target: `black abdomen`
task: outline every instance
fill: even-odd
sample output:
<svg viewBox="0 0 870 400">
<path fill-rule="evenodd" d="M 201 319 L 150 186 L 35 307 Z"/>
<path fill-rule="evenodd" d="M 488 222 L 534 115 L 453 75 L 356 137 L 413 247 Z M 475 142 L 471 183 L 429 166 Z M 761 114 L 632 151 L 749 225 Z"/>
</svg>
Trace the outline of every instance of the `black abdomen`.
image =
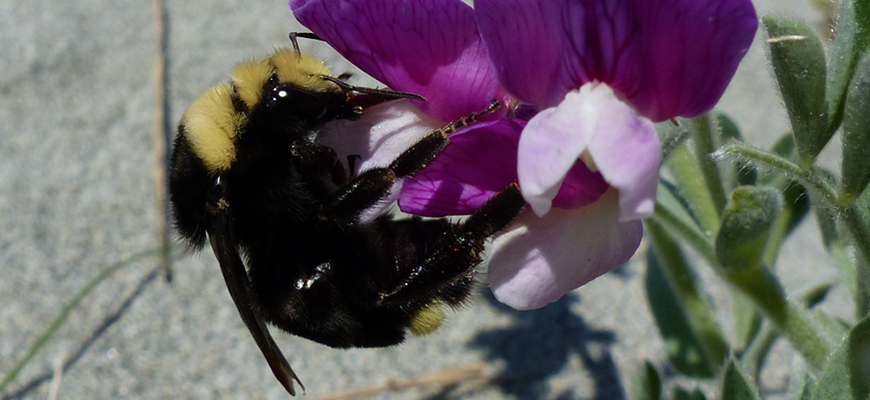
<svg viewBox="0 0 870 400">
<path fill-rule="evenodd" d="M 454 240 L 453 226 L 446 220 L 423 220 L 416 218 L 396 221 L 389 216 L 382 216 L 372 222 L 353 226 L 343 226 L 327 221 L 287 229 L 262 238 L 247 251 L 249 271 L 258 307 L 269 322 L 291 333 L 334 347 L 379 347 L 397 344 L 403 341 L 410 319 L 427 304 L 421 301 L 396 304 L 380 304 L 381 296 L 401 284 L 418 266 L 447 240 Z M 435 290 L 444 291 L 444 296 L 433 293 L 420 299 L 438 299 L 453 304 L 464 299 L 470 290 L 470 279 L 463 279 L 454 285 L 434 285 Z"/>
</svg>

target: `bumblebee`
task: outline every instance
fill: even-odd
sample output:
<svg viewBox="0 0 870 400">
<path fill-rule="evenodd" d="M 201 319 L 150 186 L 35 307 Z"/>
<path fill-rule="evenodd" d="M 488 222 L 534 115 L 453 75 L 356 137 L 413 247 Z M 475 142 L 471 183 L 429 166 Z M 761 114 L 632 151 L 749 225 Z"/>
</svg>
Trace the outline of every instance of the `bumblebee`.
<svg viewBox="0 0 870 400">
<path fill-rule="evenodd" d="M 387 213 L 367 222 L 360 219 L 361 213 L 386 197 L 393 183 L 422 169 L 449 144 L 449 134 L 497 108 L 499 103 L 428 134 L 385 167 L 366 170 L 355 176 L 343 166 L 334 150 L 314 142 L 318 131 L 330 121 L 359 119 L 368 107 L 399 99 L 423 99 L 415 94 L 353 86 L 331 73 L 321 60 L 300 53 L 294 35 L 290 34 L 293 48 L 278 49 L 268 58 L 240 63 L 233 69 L 231 82 L 213 87 L 192 103 L 180 123 L 172 152 L 169 179 L 169 194 L 176 230 L 192 249 L 201 249 L 208 238 L 238 311 L 280 383 L 294 395 L 293 380 L 302 385 L 268 332 L 266 322 L 297 336 L 338 348 L 391 346 L 403 341 L 407 331 L 421 335 L 437 328 L 446 306 L 456 306 L 468 298 L 486 240 L 504 228 L 526 206 L 516 184 L 507 187 L 463 222 L 452 222 L 447 219 L 395 218 Z"/>
</svg>

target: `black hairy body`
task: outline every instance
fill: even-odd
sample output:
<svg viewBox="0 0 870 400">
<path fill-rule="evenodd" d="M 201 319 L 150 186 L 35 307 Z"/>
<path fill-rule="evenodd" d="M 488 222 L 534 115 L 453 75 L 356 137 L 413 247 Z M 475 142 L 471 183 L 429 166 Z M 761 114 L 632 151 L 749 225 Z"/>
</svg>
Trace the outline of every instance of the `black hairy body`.
<svg viewBox="0 0 870 400">
<path fill-rule="evenodd" d="M 449 144 L 449 134 L 491 110 L 486 110 L 431 133 L 384 168 L 371 169 L 352 177 L 332 149 L 312 141 L 323 124 L 340 119 L 357 119 L 368 106 L 415 95 L 353 87 L 335 79 L 317 60 L 288 51 L 279 51 L 269 59 L 241 65 L 233 74 L 233 83 L 213 89 L 194 104 L 181 123 L 172 154 L 169 191 L 177 229 L 193 248 L 202 247 L 208 235 L 238 309 L 276 375 L 292 394 L 292 378 L 298 381 L 264 328 L 264 320 L 290 333 L 334 347 L 379 347 L 402 343 L 408 330 L 422 334 L 437 328 L 442 307 L 458 305 L 470 295 L 474 271 L 486 241 L 509 223 L 525 204 L 515 184 L 505 189 L 464 222 L 456 224 L 445 219 L 396 218 L 386 214 L 367 222 L 360 219 L 361 213 L 384 199 L 394 182 L 423 168 Z"/>
</svg>

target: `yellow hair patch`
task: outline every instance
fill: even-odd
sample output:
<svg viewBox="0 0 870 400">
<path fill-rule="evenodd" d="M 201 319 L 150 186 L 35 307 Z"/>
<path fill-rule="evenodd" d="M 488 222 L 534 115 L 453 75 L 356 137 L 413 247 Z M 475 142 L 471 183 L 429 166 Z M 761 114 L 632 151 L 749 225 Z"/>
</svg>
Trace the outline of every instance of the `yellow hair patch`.
<svg viewBox="0 0 870 400">
<path fill-rule="evenodd" d="M 440 327 L 445 318 L 444 305 L 440 302 L 436 301 L 419 310 L 412 318 L 409 324 L 408 328 L 411 333 L 416 336 L 423 336 L 431 333 Z"/>
<path fill-rule="evenodd" d="M 256 60 L 237 64 L 232 73 L 232 81 L 241 100 L 247 105 L 248 109 L 253 109 L 260 100 L 263 87 L 271 76 L 272 72 L 272 67 L 267 60 Z"/>
<path fill-rule="evenodd" d="M 337 91 L 338 89 L 334 83 L 324 80 L 318 77 L 320 75 L 326 75 L 331 76 L 332 72 L 322 61 L 314 57 L 305 55 L 300 55 L 287 48 L 278 48 L 270 60 L 275 69 L 280 82 L 292 84 L 316 92 Z"/>
<path fill-rule="evenodd" d="M 210 89 L 204 93 L 192 104 L 183 118 L 182 123 L 185 127 L 193 150 L 204 163 L 206 168 L 213 174 L 228 170 L 236 158 L 235 139 L 243 123 L 243 116 L 235 112 L 232 102 L 233 88 L 228 84 L 221 84 Z"/>
</svg>

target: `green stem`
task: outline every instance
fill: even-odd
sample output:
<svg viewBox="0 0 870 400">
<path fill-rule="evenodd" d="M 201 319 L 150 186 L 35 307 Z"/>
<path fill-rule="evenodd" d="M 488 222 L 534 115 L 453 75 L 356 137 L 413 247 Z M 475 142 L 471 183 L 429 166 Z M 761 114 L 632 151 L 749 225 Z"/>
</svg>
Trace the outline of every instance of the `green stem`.
<svg viewBox="0 0 870 400">
<path fill-rule="evenodd" d="M 719 133 L 717 127 L 713 125 L 712 119 L 708 113 L 704 115 L 690 120 L 691 131 L 693 135 L 696 155 L 708 190 L 711 198 L 715 206 L 718 216 L 721 216 L 726 204 L 726 196 L 721 175 L 715 160 L 712 156 L 716 150 Z"/>
<path fill-rule="evenodd" d="M 778 329 L 804 357 L 814 370 L 821 371 L 830 353 L 827 343 L 818 332 L 799 308 L 788 302 L 786 295 L 776 279 L 767 268 L 756 268 L 754 269 L 724 273 L 726 280 L 749 296 L 760 310 Z"/>
<path fill-rule="evenodd" d="M 71 313 L 77 308 L 81 301 L 93 291 L 100 283 L 113 274 L 124 267 L 146 258 L 162 254 L 164 250 L 162 247 L 144 251 L 136 254 L 125 260 L 120 261 L 103 270 L 86 284 L 61 311 L 59 315 L 55 318 L 46 330 L 40 335 L 36 341 L 5 375 L 0 383 L 0 393 L 2 393 L 7 387 L 17 376 L 23 368 L 47 343 L 65 322 Z"/>
<path fill-rule="evenodd" d="M 772 327 L 770 323 L 763 323 L 760 330 L 751 343 L 740 356 L 742 362 L 747 375 L 755 377 L 756 381 L 760 380 L 761 368 L 776 339 L 780 337 L 780 332 Z M 802 307 L 811 308 L 818 304 L 820 292 L 827 292 L 834 283 L 815 287 L 804 293 L 799 298 Z M 828 323 L 834 326 L 840 326 L 832 317 Z M 840 339 L 845 333 L 840 334 L 836 333 L 831 336 Z"/>
<path fill-rule="evenodd" d="M 745 158 L 750 160 L 775 169 L 801 182 L 805 187 L 809 187 L 814 189 L 827 201 L 829 206 L 837 208 L 840 203 L 837 193 L 826 181 L 809 169 L 805 169 L 790 161 L 772 153 L 743 144 L 733 143 L 722 147 L 719 151 L 720 154 L 731 155 Z"/>
<path fill-rule="evenodd" d="M 799 308 L 789 303 L 786 295 L 777 281 L 766 268 L 758 268 L 727 273 L 717 260 L 714 247 L 710 239 L 700 232 L 698 228 L 688 224 L 665 207 L 657 204 L 654 214 L 650 217 L 652 221 L 659 223 L 668 229 L 670 233 L 680 238 L 691 246 L 721 275 L 732 285 L 748 295 L 759 310 L 773 322 L 782 333 L 805 358 L 812 367 L 818 371 L 822 368 L 829 353 L 827 344 L 803 315 Z"/>
<path fill-rule="evenodd" d="M 719 228 L 720 215 L 708 189 L 705 179 L 697 160 L 691 154 L 686 146 L 681 146 L 674 149 L 666 162 L 668 169 L 673 175 L 682 193 L 682 197 L 689 203 L 692 213 L 708 235 L 715 235 Z"/>
<path fill-rule="evenodd" d="M 657 125 L 657 131 L 659 131 L 662 141 L 661 145 L 662 149 L 662 159 L 667 161 L 672 151 L 682 146 L 682 145 L 690 136 L 689 132 L 685 129 L 675 126 L 670 121 Z"/>
<path fill-rule="evenodd" d="M 850 234 L 857 258 L 856 267 L 856 292 L 855 297 L 857 318 L 861 319 L 867 316 L 870 311 L 870 275 L 870 247 L 870 233 L 864 217 L 858 208 L 854 203 L 845 209 L 842 218 L 845 226 Z"/>
<path fill-rule="evenodd" d="M 667 228 L 670 232 L 674 233 L 686 242 L 704 257 L 707 262 L 714 265 L 719 262 L 716 257 L 715 250 L 710 240 L 696 225 L 690 224 L 677 216 L 674 212 L 658 203 L 657 203 L 653 214 L 649 219 Z"/>
<path fill-rule="evenodd" d="M 648 219 L 646 223 L 653 247 L 660 260 L 660 264 L 667 278 L 680 300 L 692 326 L 696 331 L 708 359 L 718 366 L 725 361 L 728 355 L 728 347 L 707 296 L 702 295 L 703 290 L 698 287 L 694 272 L 686 261 L 678 244 L 666 231 L 662 225 L 652 219 Z"/>
</svg>

